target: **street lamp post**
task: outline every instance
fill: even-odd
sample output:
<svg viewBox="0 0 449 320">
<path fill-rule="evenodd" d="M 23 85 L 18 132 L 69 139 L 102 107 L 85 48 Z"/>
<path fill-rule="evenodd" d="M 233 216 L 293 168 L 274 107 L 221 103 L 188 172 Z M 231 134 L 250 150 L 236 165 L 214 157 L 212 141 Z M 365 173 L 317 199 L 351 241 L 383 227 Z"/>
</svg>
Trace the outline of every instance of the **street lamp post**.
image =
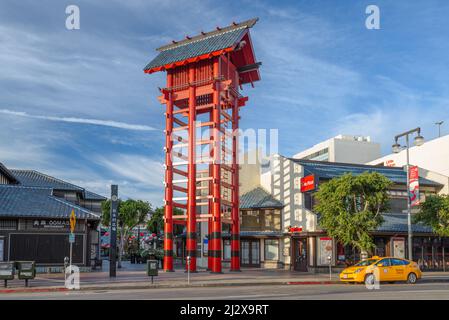
<svg viewBox="0 0 449 320">
<path fill-rule="evenodd" d="M 409 158 L 409 136 L 414 133 L 418 134 L 414 139 L 414 143 L 416 146 L 420 146 L 424 143 L 424 139 L 421 135 L 421 130 L 419 127 L 414 129 L 404 132 L 395 136 L 395 143 L 392 147 L 394 153 L 397 153 L 401 151 L 401 146 L 398 142 L 398 138 L 405 137 L 406 143 L 405 150 L 406 148 L 406 163 L 407 185 L 406 187 L 407 191 L 407 209 L 408 231 L 408 255 L 409 261 L 413 259 L 412 252 L 413 254 L 412 239 L 412 232 L 411 213 L 410 190 L 409 192 L 410 178 L 409 165 L 410 167 Z"/>
</svg>

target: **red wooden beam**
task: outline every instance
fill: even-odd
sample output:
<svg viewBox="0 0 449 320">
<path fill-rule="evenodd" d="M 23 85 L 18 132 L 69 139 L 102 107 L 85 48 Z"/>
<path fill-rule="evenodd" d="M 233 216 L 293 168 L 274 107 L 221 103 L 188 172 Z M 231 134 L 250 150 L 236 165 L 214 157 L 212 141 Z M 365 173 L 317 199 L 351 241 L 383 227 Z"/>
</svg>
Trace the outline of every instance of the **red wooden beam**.
<svg viewBox="0 0 449 320">
<path fill-rule="evenodd" d="M 171 156 L 173 144 L 172 137 L 171 137 L 173 126 L 173 99 L 170 93 L 168 102 L 166 105 L 166 139 L 165 146 L 166 150 L 165 159 L 166 168 L 165 173 L 165 204 L 164 215 L 165 219 L 164 228 L 164 271 L 168 272 L 173 271 L 173 222 L 172 218 L 173 214 L 173 206 L 172 202 L 173 196 L 173 175 L 172 156 Z M 173 78 L 172 73 L 169 72 L 167 76 L 167 86 L 170 87 L 173 83 Z"/>
</svg>

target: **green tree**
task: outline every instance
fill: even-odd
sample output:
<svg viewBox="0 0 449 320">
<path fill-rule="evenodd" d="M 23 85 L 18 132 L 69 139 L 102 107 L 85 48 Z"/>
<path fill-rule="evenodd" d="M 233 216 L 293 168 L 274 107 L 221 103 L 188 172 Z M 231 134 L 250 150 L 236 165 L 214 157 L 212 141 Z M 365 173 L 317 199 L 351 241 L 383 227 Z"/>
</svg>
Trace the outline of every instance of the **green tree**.
<svg viewBox="0 0 449 320">
<path fill-rule="evenodd" d="M 414 215 L 413 220 L 414 223 L 422 223 L 431 227 L 435 233 L 442 237 L 449 237 L 449 195 L 430 195 L 425 198 L 427 199 L 420 205 L 420 211 Z"/>
<path fill-rule="evenodd" d="M 150 213 L 152 209 L 150 203 L 145 201 L 129 199 L 124 201 L 118 199 L 118 205 L 117 228 L 119 244 L 118 267 L 121 268 L 121 264 L 122 256 L 124 252 L 125 244 L 133 228 L 140 224 L 144 223 L 147 219 L 148 214 Z M 102 202 L 102 224 L 106 226 L 110 226 L 110 212 L 111 204 L 110 200 Z"/>
<path fill-rule="evenodd" d="M 370 233 L 383 223 L 383 219 L 381 213 L 387 209 L 389 200 L 387 192 L 392 183 L 388 178 L 378 173 L 373 173 L 365 172 L 357 176 L 348 173 L 340 177 L 332 179 L 326 183 L 322 184 L 316 194 L 317 204 L 314 209 L 319 215 L 319 225 L 326 230 L 329 235 L 345 245 L 351 245 L 363 252 L 371 251 L 375 246 Z"/>
<path fill-rule="evenodd" d="M 158 234 L 161 230 L 162 232 L 164 228 L 164 218 L 165 206 L 161 206 L 161 207 L 156 208 L 152 213 L 150 218 L 147 223 L 147 228 L 150 232 Z M 178 208 L 174 208 L 173 210 L 173 214 L 176 215 L 183 215 L 184 211 L 183 210 Z M 174 225 L 174 233 L 179 232 L 179 229 L 182 229 L 182 226 L 176 225 Z"/>
</svg>

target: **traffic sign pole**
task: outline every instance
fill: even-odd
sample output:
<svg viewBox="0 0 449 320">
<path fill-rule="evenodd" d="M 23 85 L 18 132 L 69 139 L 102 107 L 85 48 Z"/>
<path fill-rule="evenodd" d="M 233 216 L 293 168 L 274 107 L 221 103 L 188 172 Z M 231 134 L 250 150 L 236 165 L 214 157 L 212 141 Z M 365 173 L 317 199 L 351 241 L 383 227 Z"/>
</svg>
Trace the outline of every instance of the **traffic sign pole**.
<svg viewBox="0 0 449 320">
<path fill-rule="evenodd" d="M 72 261 L 72 250 L 73 244 L 70 240 L 70 257 L 69 255 L 70 259 L 69 261 L 70 269 L 71 271 Z"/>
<path fill-rule="evenodd" d="M 69 259 L 70 271 L 72 268 L 72 260 L 73 244 L 75 240 L 75 236 L 74 234 L 76 223 L 76 217 L 74 209 L 73 208 L 71 213 L 70 220 L 70 233 L 69 237 L 70 251 Z"/>
</svg>

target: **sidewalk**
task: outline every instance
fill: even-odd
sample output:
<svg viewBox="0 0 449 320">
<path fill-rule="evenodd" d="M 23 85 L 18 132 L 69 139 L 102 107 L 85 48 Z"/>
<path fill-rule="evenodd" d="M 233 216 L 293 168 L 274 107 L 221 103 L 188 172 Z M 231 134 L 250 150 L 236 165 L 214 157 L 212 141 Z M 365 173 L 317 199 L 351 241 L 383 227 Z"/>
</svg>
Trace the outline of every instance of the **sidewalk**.
<svg viewBox="0 0 449 320">
<path fill-rule="evenodd" d="M 154 277 L 154 284 L 151 284 L 151 278 L 145 275 L 145 265 L 133 265 L 132 268 L 117 269 L 117 278 L 109 278 L 107 270 L 90 273 L 80 273 L 81 290 L 109 290 L 175 288 L 198 287 L 237 286 L 280 285 L 305 285 L 315 284 L 320 285 L 340 283 L 338 279 L 338 273 L 333 273 L 331 280 L 328 274 L 320 274 L 302 273 L 286 270 L 244 269 L 240 272 L 230 272 L 226 270 L 220 274 L 212 274 L 205 270 L 190 274 L 190 286 L 187 282 L 187 273 L 182 269 L 177 269 L 173 272 L 167 272 L 159 271 L 159 276 Z M 30 280 L 28 289 L 24 287 L 24 281 L 16 280 L 8 282 L 8 288 L 0 288 L 0 294 L 6 293 L 21 292 L 64 291 L 64 274 L 39 274 L 35 280 Z M 437 272 L 425 273 L 421 282 L 449 282 L 449 273 Z"/>
</svg>

